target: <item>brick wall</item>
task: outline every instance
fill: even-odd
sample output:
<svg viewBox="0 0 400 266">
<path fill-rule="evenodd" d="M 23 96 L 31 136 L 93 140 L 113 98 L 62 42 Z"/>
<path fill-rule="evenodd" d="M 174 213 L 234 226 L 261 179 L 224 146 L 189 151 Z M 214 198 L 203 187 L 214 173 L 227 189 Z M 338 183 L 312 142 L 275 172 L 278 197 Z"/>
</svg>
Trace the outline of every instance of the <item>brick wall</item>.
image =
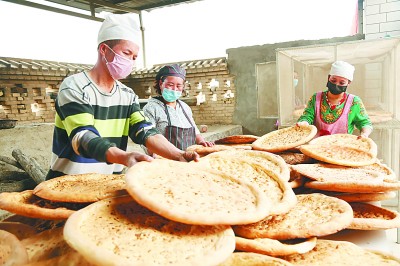
<svg viewBox="0 0 400 266">
<path fill-rule="evenodd" d="M 364 27 L 365 39 L 375 39 L 385 37 L 391 37 L 400 35 L 400 0 L 365 0 L 365 6 Z"/>
<path fill-rule="evenodd" d="M 18 124 L 31 123 L 54 122 L 55 112 L 54 101 L 61 83 L 64 78 L 70 75 L 81 71 L 90 69 L 91 65 L 81 65 L 44 61 L 0 57 L 0 119 L 13 119 L 18 120 Z M 187 84 L 186 88 L 188 96 L 181 98 L 191 106 L 196 124 L 231 124 L 236 99 L 225 99 L 224 95 L 229 88 L 235 95 L 234 81 L 228 70 L 226 58 L 211 59 L 183 62 L 179 63 L 187 70 Z M 157 94 L 151 89 L 150 95 L 145 91 L 152 86 L 157 72 L 161 65 L 152 68 L 134 72 L 130 77 L 121 81 L 135 90 L 141 100 Z M 211 100 L 213 93 L 208 86 L 213 79 L 219 82 L 219 86 L 214 92 L 217 96 L 215 101 Z M 200 91 L 205 94 L 206 102 L 196 106 L 196 96 Z M 202 89 L 198 89 L 198 83 L 202 83 Z M 225 86 L 230 82 L 230 87 Z"/>
</svg>

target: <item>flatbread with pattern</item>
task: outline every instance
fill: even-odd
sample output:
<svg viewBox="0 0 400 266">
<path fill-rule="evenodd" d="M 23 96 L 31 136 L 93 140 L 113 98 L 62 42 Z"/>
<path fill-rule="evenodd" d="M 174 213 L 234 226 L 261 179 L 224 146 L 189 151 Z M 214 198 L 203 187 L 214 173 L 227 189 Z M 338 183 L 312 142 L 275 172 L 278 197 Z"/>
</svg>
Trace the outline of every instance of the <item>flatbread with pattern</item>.
<svg viewBox="0 0 400 266">
<path fill-rule="evenodd" d="M 216 144 L 210 147 L 203 147 L 205 146 L 194 144 L 196 145 L 192 145 L 187 148 L 186 151 L 193 151 L 197 153 L 202 157 L 215 152 L 226 150 L 235 150 L 235 148 L 231 146 L 228 145 Z"/>
<path fill-rule="evenodd" d="M 245 225 L 238 225 L 233 227 L 236 235 L 246 238 L 269 238 L 279 240 L 283 240 L 299 238 L 308 238 L 316 236 L 323 236 L 335 233 L 347 227 L 352 222 L 353 216 L 353 212 L 351 206 L 345 201 L 332 197 L 321 194 L 313 193 L 311 194 L 297 195 L 298 201 L 296 205 L 288 213 L 281 215 L 269 216 L 262 220 L 256 223 Z"/>
<path fill-rule="evenodd" d="M 245 224 L 261 220 L 269 214 L 271 207 L 271 203 L 261 189 L 244 180 L 240 180 L 223 172 L 204 167 L 200 164 L 174 161 L 170 160 L 155 160 L 151 162 L 139 162 L 127 170 L 126 177 L 127 191 L 137 202 L 164 217 L 182 223 L 207 225 L 224 224 Z"/>
<path fill-rule="evenodd" d="M 381 181 L 383 182 L 375 183 L 366 183 L 336 182 L 336 180 L 331 180 L 322 182 L 316 181 L 306 182 L 303 186 L 307 188 L 322 190 L 329 191 L 341 192 L 360 193 L 372 193 L 393 191 L 400 190 L 400 181 L 386 180 Z"/>
<path fill-rule="evenodd" d="M 311 250 L 315 247 L 317 239 L 316 237 L 312 237 L 307 239 L 296 239 L 289 241 L 280 241 L 272 239 L 266 238 L 261 238 L 249 239 L 240 237 L 236 237 L 236 250 L 249 252 L 253 252 L 271 256 L 284 256 L 294 254 L 302 254 L 307 252 Z"/>
<path fill-rule="evenodd" d="M 376 157 L 377 155 L 377 146 L 375 142 L 370 138 L 358 138 L 358 136 L 350 134 L 333 134 L 331 135 L 326 135 L 315 138 L 308 143 L 311 145 L 326 145 L 345 146 L 363 150 L 372 154 Z"/>
<path fill-rule="evenodd" d="M 308 156 L 320 161 L 332 164 L 340 165 L 345 166 L 363 166 L 367 165 L 372 164 L 376 161 L 376 157 L 371 153 L 356 148 L 344 146 L 328 145 L 313 145 L 307 144 L 299 147 L 300 151 Z"/>
<path fill-rule="evenodd" d="M 87 173 L 89 174 L 66 175 L 54 178 L 40 183 L 34 188 L 33 192 L 36 196 L 53 201 L 85 203 L 86 202 L 94 202 L 105 198 L 117 196 L 126 193 L 125 189 L 125 175 L 123 174 L 118 175 L 114 174 L 109 175 L 96 173 Z"/>
<path fill-rule="evenodd" d="M 28 263 L 28 256 L 25 248 L 17 237 L 11 233 L 0 229 L 0 265 L 23 265 Z"/>
<path fill-rule="evenodd" d="M 397 180 L 397 178 L 395 172 L 390 167 L 383 163 L 379 162 L 379 160 L 378 159 L 375 163 L 368 165 L 359 167 L 357 168 L 365 169 L 378 172 L 383 174 L 384 175 L 384 179 L 389 180 Z"/>
<path fill-rule="evenodd" d="M 376 251 L 371 251 L 358 246 L 350 242 L 318 239 L 316 247 L 312 251 L 302 254 L 291 255 L 282 257 L 282 258 L 295 265 L 316 266 L 337 266 L 339 262 L 341 265 L 366 265 L 371 266 L 394 265 L 400 265 L 400 260 L 393 256 Z"/>
<path fill-rule="evenodd" d="M 260 137 L 252 143 L 252 148 L 255 150 L 261 150 L 271 152 L 281 152 L 298 146 L 306 143 L 310 141 L 317 133 L 317 128 L 312 125 L 296 126 L 298 125 L 294 126 L 276 130 L 268 133 Z"/>
<path fill-rule="evenodd" d="M 312 180 L 323 182 L 331 182 L 351 184 L 357 185 L 360 184 L 378 184 L 382 183 L 384 179 L 384 175 L 377 172 L 368 170 L 361 168 L 355 168 L 336 165 L 332 164 L 322 163 L 317 163 L 313 164 L 304 164 L 292 165 L 291 169 L 304 176 Z"/>
<path fill-rule="evenodd" d="M 286 180 L 282 179 L 276 172 L 265 168 L 241 157 L 237 156 L 217 156 L 215 154 L 212 156 L 208 156 L 201 158 L 199 163 L 204 165 L 204 167 L 222 171 L 239 179 L 249 182 L 263 191 L 271 203 L 270 215 L 283 214 L 289 211 L 296 204 L 297 200 L 296 196 Z"/>
<path fill-rule="evenodd" d="M 218 157 L 234 157 L 239 158 L 246 161 L 257 164 L 267 169 L 267 170 L 271 170 L 275 172 L 284 180 L 288 181 L 290 177 L 290 170 L 288 166 L 283 159 L 275 154 L 269 152 L 252 150 L 228 150 L 226 151 L 222 151 L 213 153 L 206 156 L 211 159 Z"/>
<path fill-rule="evenodd" d="M 231 227 L 226 225 L 208 226 L 191 225 L 179 223 L 166 219 L 133 201 L 130 196 L 105 199 L 92 204 L 74 214 L 67 220 L 64 230 L 64 238 L 70 246 L 79 252 L 87 261 L 96 265 L 216 265 L 226 260 L 235 249 L 235 237 Z"/>
<path fill-rule="evenodd" d="M 389 209 L 377 206 L 367 203 L 358 203 L 354 202 L 350 204 L 353 210 L 354 219 L 351 224 L 347 227 L 348 229 L 367 230 L 384 230 L 394 228 L 400 228 L 400 214 L 396 211 L 389 210 Z"/>
</svg>

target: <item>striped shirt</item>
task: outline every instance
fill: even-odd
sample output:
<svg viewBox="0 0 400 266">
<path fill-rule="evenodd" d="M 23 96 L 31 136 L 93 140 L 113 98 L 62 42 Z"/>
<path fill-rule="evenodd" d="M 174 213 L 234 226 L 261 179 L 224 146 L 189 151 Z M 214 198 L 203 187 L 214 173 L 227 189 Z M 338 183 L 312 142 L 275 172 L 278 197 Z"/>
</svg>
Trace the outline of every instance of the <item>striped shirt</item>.
<svg viewBox="0 0 400 266">
<path fill-rule="evenodd" d="M 105 163 L 105 153 L 109 146 L 115 146 L 123 150 L 127 149 L 128 135 L 136 144 L 144 144 L 147 137 L 159 133 L 144 115 L 140 108 L 137 95 L 128 87 L 117 81 L 110 93 L 100 90 L 85 72 L 82 72 L 68 77 L 62 82 L 56 101 L 56 112 L 52 151 L 51 166 L 47 179 L 66 174 L 78 174 L 95 172 L 104 174 L 119 173 L 123 170 L 123 165 Z M 91 148 L 90 143 L 97 143 L 96 149 Z"/>
</svg>

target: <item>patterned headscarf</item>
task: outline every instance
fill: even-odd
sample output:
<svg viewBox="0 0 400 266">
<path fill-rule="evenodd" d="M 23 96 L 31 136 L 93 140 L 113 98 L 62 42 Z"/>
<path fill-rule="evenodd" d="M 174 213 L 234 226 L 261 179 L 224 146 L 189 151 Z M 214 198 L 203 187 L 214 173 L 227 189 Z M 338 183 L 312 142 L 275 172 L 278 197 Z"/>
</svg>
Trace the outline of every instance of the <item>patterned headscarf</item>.
<svg viewBox="0 0 400 266">
<path fill-rule="evenodd" d="M 158 81 L 163 79 L 165 77 L 170 76 L 174 76 L 182 78 L 184 81 L 186 78 L 186 73 L 185 69 L 181 67 L 177 64 L 170 64 L 172 65 L 168 65 L 161 67 L 156 76 L 156 80 Z"/>
</svg>

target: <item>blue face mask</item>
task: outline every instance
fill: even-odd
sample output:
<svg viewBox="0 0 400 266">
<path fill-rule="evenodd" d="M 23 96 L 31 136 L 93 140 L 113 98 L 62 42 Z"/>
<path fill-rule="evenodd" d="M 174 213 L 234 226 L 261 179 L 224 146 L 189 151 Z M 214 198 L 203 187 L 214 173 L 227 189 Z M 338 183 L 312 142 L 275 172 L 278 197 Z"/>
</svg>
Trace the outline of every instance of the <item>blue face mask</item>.
<svg viewBox="0 0 400 266">
<path fill-rule="evenodd" d="M 182 92 L 181 91 L 177 91 L 165 88 L 164 88 L 162 92 L 162 97 L 166 100 L 164 101 L 170 102 L 174 102 L 181 97 Z"/>
</svg>

